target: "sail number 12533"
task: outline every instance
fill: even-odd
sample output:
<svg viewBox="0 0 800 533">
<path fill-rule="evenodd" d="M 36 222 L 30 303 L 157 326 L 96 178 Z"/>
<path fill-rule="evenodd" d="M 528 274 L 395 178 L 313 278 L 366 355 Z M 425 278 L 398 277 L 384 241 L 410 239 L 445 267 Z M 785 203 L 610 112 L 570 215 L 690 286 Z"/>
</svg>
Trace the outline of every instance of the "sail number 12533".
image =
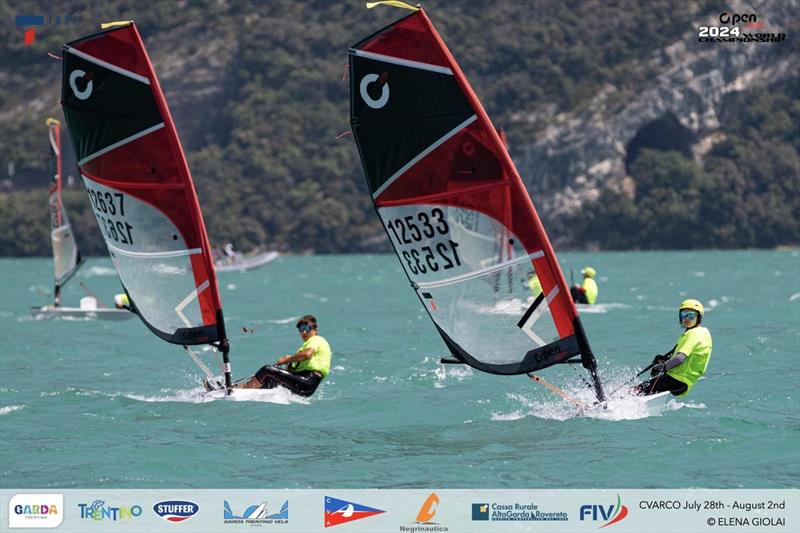
<svg viewBox="0 0 800 533">
<path fill-rule="evenodd" d="M 133 239 L 132 234 L 133 226 L 125 220 L 114 220 L 114 218 L 120 217 L 124 217 L 124 195 L 121 193 L 114 193 L 96 190 L 87 187 L 93 208 L 102 231 L 107 240 L 113 240 L 119 243 L 133 245 Z"/>
<path fill-rule="evenodd" d="M 449 238 L 449 226 L 443 211 L 439 208 L 433 208 L 430 213 L 422 211 L 412 215 L 390 219 L 387 224 L 398 246 L 398 252 L 406 262 L 409 271 L 415 275 L 446 270 L 462 265 L 458 252 L 458 243 Z M 420 242 L 433 240 L 438 235 L 447 236 L 448 240 L 435 242 L 425 246 L 418 246 Z"/>
</svg>

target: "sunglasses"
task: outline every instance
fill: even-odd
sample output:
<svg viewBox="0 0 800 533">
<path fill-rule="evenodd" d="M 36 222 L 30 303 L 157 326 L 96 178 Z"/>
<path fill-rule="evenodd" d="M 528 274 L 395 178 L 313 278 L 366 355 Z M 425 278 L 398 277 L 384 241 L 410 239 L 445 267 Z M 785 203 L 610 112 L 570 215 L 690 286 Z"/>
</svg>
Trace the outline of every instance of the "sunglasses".
<svg viewBox="0 0 800 533">
<path fill-rule="evenodd" d="M 298 331 L 302 333 L 311 331 L 314 329 L 313 326 L 309 325 L 301 325 L 297 327 Z"/>
<path fill-rule="evenodd" d="M 681 320 L 688 319 L 696 319 L 698 316 L 698 312 L 693 310 L 683 310 L 679 312 L 679 316 Z"/>
</svg>

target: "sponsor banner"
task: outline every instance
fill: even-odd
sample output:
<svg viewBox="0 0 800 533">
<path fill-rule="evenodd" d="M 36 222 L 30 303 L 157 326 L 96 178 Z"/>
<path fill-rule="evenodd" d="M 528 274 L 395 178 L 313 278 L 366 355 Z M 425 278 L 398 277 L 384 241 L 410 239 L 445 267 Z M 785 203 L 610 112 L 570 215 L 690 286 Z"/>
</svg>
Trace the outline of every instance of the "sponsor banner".
<svg viewBox="0 0 800 533">
<path fill-rule="evenodd" d="M 115 531 L 151 533 L 179 531 L 198 533 L 250 531 L 291 533 L 300 532 L 445 533 L 481 532 L 494 533 L 519 532 L 652 532 L 656 533 L 734 531 L 800 532 L 800 489 L 745 489 L 597 490 L 487 489 L 457 490 L 431 488 L 423 489 L 352 490 L 344 489 L 238 489 L 234 490 L 188 489 L 142 489 L 120 490 L 98 489 L 67 489 L 56 491 L 0 489 L 0 506 L 9 515 L 0 522 L 0 531 L 13 531 L 23 528 L 57 528 L 60 533 Z"/>
<path fill-rule="evenodd" d="M 53 493 L 26 493 L 13 495 L 4 506 L 8 511 L 8 528 L 55 528 L 62 523 L 64 515 L 64 499 L 63 494 Z"/>
</svg>

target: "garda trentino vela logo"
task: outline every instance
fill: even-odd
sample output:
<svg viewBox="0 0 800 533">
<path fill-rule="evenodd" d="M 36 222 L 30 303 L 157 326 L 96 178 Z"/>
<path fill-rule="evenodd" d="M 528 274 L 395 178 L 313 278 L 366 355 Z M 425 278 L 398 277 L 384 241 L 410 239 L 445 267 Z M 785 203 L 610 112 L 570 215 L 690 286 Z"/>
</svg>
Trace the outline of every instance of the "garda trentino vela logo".
<svg viewBox="0 0 800 533">
<path fill-rule="evenodd" d="M 191 518 L 199 511 L 199 505 L 193 502 L 187 501 L 164 501 L 156 503 L 153 507 L 153 512 L 168 522 L 182 522 Z"/>
<path fill-rule="evenodd" d="M 616 505 L 612 504 L 607 506 L 592 504 L 588 504 L 580 506 L 580 520 L 593 520 L 591 521 L 603 520 L 607 521 L 599 528 L 604 528 L 620 521 L 627 517 L 628 513 L 628 508 L 621 503 L 621 498 L 617 494 L 617 501 Z"/>
<path fill-rule="evenodd" d="M 274 524 L 286 524 L 289 520 L 289 507 L 288 500 L 285 501 L 277 513 L 270 513 L 267 501 L 248 506 L 241 515 L 235 514 L 229 502 L 224 499 L 224 524 L 239 524 L 243 523 L 251 525 Z"/>
<path fill-rule="evenodd" d="M 447 527 L 432 521 L 439 509 L 441 501 L 436 493 L 432 492 L 422 504 L 418 512 L 414 523 L 407 526 L 400 526 L 400 531 L 406 533 L 443 533 L 448 531 Z"/>
<path fill-rule="evenodd" d="M 324 527 L 332 527 L 344 523 L 377 515 L 386 512 L 383 510 L 373 508 L 356 503 L 325 496 L 324 501 Z"/>
<path fill-rule="evenodd" d="M 8 513 L 9 519 L 9 528 L 56 528 L 63 522 L 63 494 L 16 494 L 9 501 Z"/>
</svg>

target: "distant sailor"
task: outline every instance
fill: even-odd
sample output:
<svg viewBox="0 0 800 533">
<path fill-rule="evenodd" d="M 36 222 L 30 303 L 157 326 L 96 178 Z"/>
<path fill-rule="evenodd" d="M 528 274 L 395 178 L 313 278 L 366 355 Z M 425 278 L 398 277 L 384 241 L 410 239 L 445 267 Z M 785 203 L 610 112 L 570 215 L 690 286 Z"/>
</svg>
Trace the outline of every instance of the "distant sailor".
<svg viewBox="0 0 800 533">
<path fill-rule="evenodd" d="M 533 298 L 537 298 L 542 292 L 541 282 L 535 272 L 531 271 L 527 274 L 530 276 L 527 284 Z"/>
<path fill-rule="evenodd" d="M 304 342 L 294 354 L 281 356 L 277 361 L 277 365 L 265 365 L 256 374 L 240 384 L 235 385 L 236 388 L 269 389 L 282 386 L 301 396 L 311 396 L 324 378 L 328 375 L 331 361 L 331 348 L 325 339 L 317 334 L 318 327 L 316 318 L 312 315 L 306 315 L 299 320 L 296 325 L 299 333 Z M 212 390 L 211 386 L 207 380 L 204 384 L 207 390 Z M 288 368 L 285 370 L 277 367 L 288 363 Z"/>
<path fill-rule="evenodd" d="M 118 309 L 130 309 L 130 304 L 128 296 L 126 293 L 115 294 L 114 299 L 115 307 Z"/>
<path fill-rule="evenodd" d="M 598 287 L 596 281 L 595 282 L 596 273 L 595 269 L 590 266 L 587 266 L 580 271 L 584 278 L 581 285 L 576 284 L 569 290 L 575 303 L 590 304 L 594 304 L 598 295 Z"/>
<path fill-rule="evenodd" d="M 635 392 L 640 395 L 649 395 L 667 391 L 676 396 L 682 396 L 687 394 L 705 372 L 711 355 L 712 347 L 712 338 L 710 332 L 705 327 L 701 326 L 704 310 L 703 305 L 696 299 L 687 299 L 680 304 L 679 311 L 679 322 L 685 330 L 678 340 L 676 345 L 666 355 L 658 355 L 654 358 L 651 378 L 635 387 Z"/>
</svg>

